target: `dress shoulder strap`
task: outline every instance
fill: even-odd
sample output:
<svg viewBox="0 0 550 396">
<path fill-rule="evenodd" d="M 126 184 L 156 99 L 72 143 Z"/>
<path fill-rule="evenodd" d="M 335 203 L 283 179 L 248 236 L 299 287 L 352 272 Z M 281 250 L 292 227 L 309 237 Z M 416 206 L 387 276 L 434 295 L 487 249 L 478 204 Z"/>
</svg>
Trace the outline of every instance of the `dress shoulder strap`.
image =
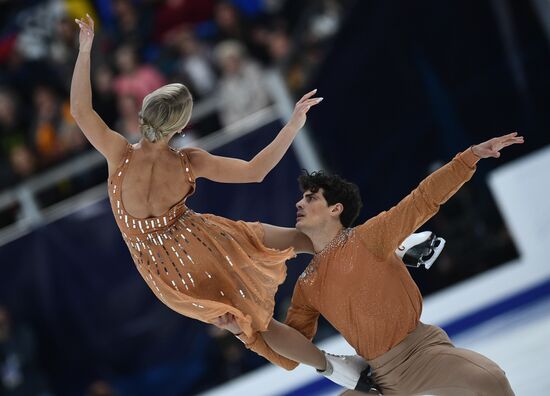
<svg viewBox="0 0 550 396">
<path fill-rule="evenodd" d="M 178 152 L 182 161 L 183 167 L 185 171 L 188 178 L 188 180 L 191 184 L 195 184 L 195 175 L 194 175 L 191 163 L 189 156 L 188 149 L 180 149 Z"/>
<path fill-rule="evenodd" d="M 124 151 L 123 155 L 114 173 L 110 178 L 112 183 L 113 179 L 118 179 L 123 176 L 122 175 L 130 160 L 130 157 L 133 150 L 133 146 L 128 142 L 127 141 Z"/>
</svg>

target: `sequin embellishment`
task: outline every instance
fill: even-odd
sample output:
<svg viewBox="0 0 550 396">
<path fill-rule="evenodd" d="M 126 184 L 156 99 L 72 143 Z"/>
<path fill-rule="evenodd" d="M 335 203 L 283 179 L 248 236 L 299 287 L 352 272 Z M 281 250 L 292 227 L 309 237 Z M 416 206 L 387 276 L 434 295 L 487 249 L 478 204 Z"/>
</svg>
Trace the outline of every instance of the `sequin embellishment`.
<svg viewBox="0 0 550 396">
<path fill-rule="evenodd" d="M 319 252 L 315 253 L 314 257 L 299 277 L 299 281 L 310 285 L 313 283 L 314 279 L 313 275 L 316 274 L 321 259 L 325 257 L 328 253 L 334 249 L 343 245 L 348 239 L 352 232 L 352 228 L 344 228 Z"/>
</svg>

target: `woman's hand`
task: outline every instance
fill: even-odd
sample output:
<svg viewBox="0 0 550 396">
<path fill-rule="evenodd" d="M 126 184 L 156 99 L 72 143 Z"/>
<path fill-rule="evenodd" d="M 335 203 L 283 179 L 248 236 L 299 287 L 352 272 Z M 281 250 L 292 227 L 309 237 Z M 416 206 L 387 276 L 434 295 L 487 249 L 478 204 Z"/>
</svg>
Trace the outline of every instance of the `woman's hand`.
<svg viewBox="0 0 550 396">
<path fill-rule="evenodd" d="M 222 329 L 227 330 L 236 335 L 240 335 L 242 333 L 242 329 L 240 327 L 237 323 L 235 316 L 229 313 L 227 313 L 213 320 L 212 324 Z"/>
<path fill-rule="evenodd" d="M 311 98 L 317 91 L 317 89 L 314 89 L 306 94 L 296 103 L 294 111 L 288 124 L 292 127 L 296 129 L 301 129 L 304 125 L 306 121 L 306 115 L 310 108 L 316 105 L 321 102 L 324 98 Z"/>
<path fill-rule="evenodd" d="M 79 48 L 80 52 L 90 52 L 92 46 L 94 35 L 94 22 L 92 18 L 86 13 L 86 18 L 76 19 L 74 20 L 78 25 L 80 29 L 79 38 L 80 47 Z"/>
<path fill-rule="evenodd" d="M 521 144 L 524 142 L 524 138 L 522 136 L 518 136 L 517 132 L 509 134 L 491 139 L 478 145 L 472 146 L 472 150 L 474 154 L 481 158 L 487 158 L 491 157 L 498 158 L 500 157 L 500 151 L 505 147 L 515 144 Z"/>
</svg>

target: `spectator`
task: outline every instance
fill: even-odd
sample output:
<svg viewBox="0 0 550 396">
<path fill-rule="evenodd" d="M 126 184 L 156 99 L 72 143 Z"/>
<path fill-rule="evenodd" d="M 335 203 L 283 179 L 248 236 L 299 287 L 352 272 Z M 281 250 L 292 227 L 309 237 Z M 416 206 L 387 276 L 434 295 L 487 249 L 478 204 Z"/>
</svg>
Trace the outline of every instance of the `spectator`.
<svg viewBox="0 0 550 396">
<path fill-rule="evenodd" d="M 35 340 L 33 335 L 29 328 L 22 326 L 13 326 L 8 312 L 6 308 L 0 306 L 0 394 L 4 396 L 45 396 L 49 395 L 44 378 L 38 367 L 35 354 Z"/>
<path fill-rule="evenodd" d="M 118 118 L 117 101 L 116 95 L 113 87 L 114 73 L 107 63 L 98 66 L 93 72 L 93 97 L 92 97 L 94 109 L 109 126 L 114 126 Z"/>
<path fill-rule="evenodd" d="M 248 39 L 248 27 L 247 22 L 241 15 L 238 9 L 229 1 L 221 1 L 216 4 L 214 15 L 214 20 L 217 29 L 216 42 L 219 42 L 227 40 L 236 40 L 242 42 L 246 42 Z"/>
<path fill-rule="evenodd" d="M 256 60 L 264 63 L 267 59 L 266 49 L 264 45 L 261 41 L 261 34 L 264 29 L 257 26 L 255 27 L 243 16 L 238 8 L 229 1 L 219 1 L 215 7 L 214 16 L 214 21 L 216 30 L 212 41 L 217 44 L 229 40 L 234 40 L 239 42 L 244 45 L 248 53 Z"/>
<path fill-rule="evenodd" d="M 77 36 L 77 27 L 75 24 L 69 17 L 66 16 L 59 19 L 55 27 L 54 34 L 50 47 L 49 57 L 56 69 L 58 77 L 62 82 L 63 87 L 66 89 L 70 89 L 70 79 L 72 75 L 72 68 L 76 57 L 78 53 L 78 49 L 74 38 Z"/>
<path fill-rule="evenodd" d="M 116 396 L 115 392 L 109 383 L 104 381 L 99 380 L 94 382 L 88 387 L 86 394 L 86 396 Z"/>
<path fill-rule="evenodd" d="M 202 98 L 213 92 L 217 81 L 217 77 L 207 51 L 205 47 L 198 41 L 191 30 L 183 30 L 178 36 L 176 43 L 179 56 L 177 64 L 177 80 L 184 82 L 194 94 L 195 98 Z"/>
<path fill-rule="evenodd" d="M 141 51 L 146 43 L 149 32 L 149 24 L 136 7 L 130 0 L 115 0 L 112 2 L 113 22 L 107 29 L 107 34 L 112 42 L 111 45 L 118 43 L 123 43 L 131 46 Z"/>
<path fill-rule="evenodd" d="M 32 134 L 37 152 L 38 152 L 42 165 L 48 165 L 57 161 L 65 157 L 72 152 L 78 151 L 86 146 L 86 142 L 70 114 L 68 99 L 62 100 L 54 88 L 46 85 L 38 85 L 33 92 L 33 99 L 35 110 L 35 118 L 33 123 Z"/>
<path fill-rule="evenodd" d="M 161 44 L 165 42 L 174 31 L 183 28 L 192 28 L 198 24 L 209 20 L 213 14 L 213 0 L 164 0 L 155 12 L 153 36 L 156 43 Z"/>
<path fill-rule="evenodd" d="M 245 56 L 244 49 L 241 44 L 235 41 L 226 41 L 219 44 L 215 50 L 215 56 L 222 71 L 222 76 L 220 82 L 219 93 L 221 101 L 220 119 L 223 125 L 227 126 L 265 107 L 269 104 L 269 99 L 267 91 L 263 83 L 262 72 L 260 68 Z"/>
<path fill-rule="evenodd" d="M 115 130 L 125 136 L 129 141 L 134 142 L 138 141 L 141 135 L 139 131 L 139 120 L 138 113 L 141 107 L 133 96 L 129 95 L 122 95 L 118 97 L 117 102 L 119 117 L 115 124 Z"/>
<path fill-rule="evenodd" d="M 21 144 L 14 145 L 10 151 L 9 156 L 10 163 L 12 171 L 17 180 L 23 180 L 28 177 L 34 173 L 36 169 L 36 165 L 35 156 L 27 145 L 20 143 Z"/>
<path fill-rule="evenodd" d="M 308 23 L 308 36 L 312 43 L 321 42 L 330 38 L 336 33 L 340 25 L 342 17 L 342 9 L 340 4 L 334 0 L 323 0 L 318 2 L 315 2 L 309 11 L 311 14 Z"/>
<path fill-rule="evenodd" d="M 28 141 L 25 131 L 25 124 L 19 112 L 18 100 L 13 92 L 5 88 L 0 88 L 0 154 L 1 152 L 0 188 L 6 187 L 10 184 L 18 181 L 20 177 L 29 175 L 34 172 L 34 166 L 33 155 L 26 163 L 22 164 L 19 160 L 21 157 L 20 153 L 28 151 Z M 24 172 L 19 172 L 18 163 L 25 167 Z M 15 158 L 18 164 L 13 164 Z"/>
<path fill-rule="evenodd" d="M 269 33 L 267 44 L 270 57 L 272 63 L 276 65 L 283 65 L 288 58 L 290 51 L 291 43 L 287 33 L 282 29 L 277 29 Z"/>
<path fill-rule="evenodd" d="M 129 45 L 123 45 L 116 50 L 115 57 L 116 65 L 119 71 L 119 75 L 115 77 L 114 84 L 114 89 L 117 95 L 130 95 L 134 97 L 137 102 L 141 104 L 145 96 L 152 91 L 166 84 L 166 80 L 158 70 L 152 66 L 144 64 L 140 65 L 136 57 L 135 49 Z"/>
</svg>

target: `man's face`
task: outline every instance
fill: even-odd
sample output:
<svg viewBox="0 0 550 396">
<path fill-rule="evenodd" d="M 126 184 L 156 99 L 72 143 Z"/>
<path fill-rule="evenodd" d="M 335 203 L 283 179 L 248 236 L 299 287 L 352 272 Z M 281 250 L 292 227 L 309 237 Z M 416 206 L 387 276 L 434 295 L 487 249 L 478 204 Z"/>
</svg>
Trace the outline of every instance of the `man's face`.
<svg viewBox="0 0 550 396">
<path fill-rule="evenodd" d="M 314 193 L 309 190 L 305 191 L 301 200 L 296 203 L 297 212 L 296 223 L 296 228 L 302 232 L 320 227 L 324 225 L 332 219 L 330 207 L 329 207 L 327 202 L 323 195 L 323 189 L 318 189 L 320 190 Z"/>
</svg>

